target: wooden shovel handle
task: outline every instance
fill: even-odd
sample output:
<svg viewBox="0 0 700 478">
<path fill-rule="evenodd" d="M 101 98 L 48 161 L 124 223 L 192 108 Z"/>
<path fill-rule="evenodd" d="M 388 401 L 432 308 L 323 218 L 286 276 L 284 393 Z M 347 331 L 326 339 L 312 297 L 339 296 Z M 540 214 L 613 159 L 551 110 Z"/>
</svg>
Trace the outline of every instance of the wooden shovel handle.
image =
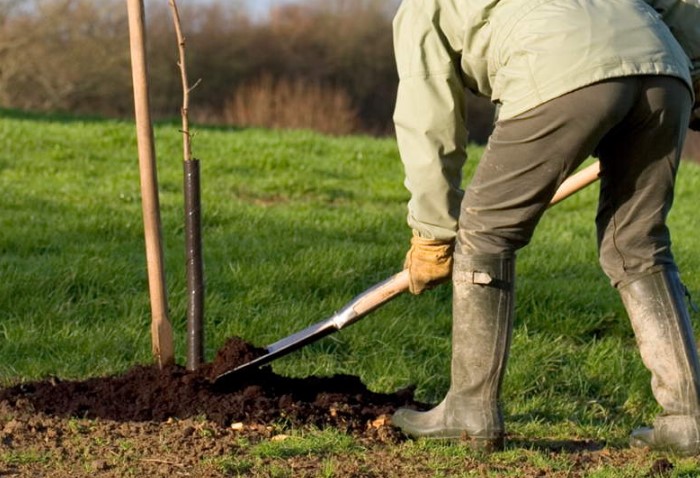
<svg viewBox="0 0 700 478">
<path fill-rule="evenodd" d="M 359 296 L 351 303 L 351 307 L 354 314 L 358 319 L 379 307 L 405 291 L 409 289 L 409 274 L 407 268 L 373 287 Z"/>
<path fill-rule="evenodd" d="M 549 206 L 554 205 L 597 180 L 600 172 L 600 164 L 598 160 L 596 162 L 567 178 L 560 186 L 551 201 Z"/>
</svg>

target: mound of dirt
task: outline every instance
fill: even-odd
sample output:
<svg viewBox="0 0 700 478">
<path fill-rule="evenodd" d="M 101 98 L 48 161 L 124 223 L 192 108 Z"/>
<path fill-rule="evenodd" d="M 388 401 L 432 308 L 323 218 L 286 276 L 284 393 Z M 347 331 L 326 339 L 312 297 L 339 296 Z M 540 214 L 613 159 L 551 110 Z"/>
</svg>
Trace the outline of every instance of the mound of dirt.
<svg viewBox="0 0 700 478">
<path fill-rule="evenodd" d="M 87 379 L 83 381 L 64 381 L 53 379 L 21 384 L 0 391 L 0 399 L 13 407 L 30 408 L 35 412 L 61 417 L 97 418 L 123 422 L 165 422 L 170 419 L 185 419 L 202 416 L 226 428 L 234 423 L 263 424 L 284 422 L 292 427 L 310 425 L 321 427 L 332 426 L 355 433 L 364 434 L 377 427 L 367 426 L 372 423 L 384 423 L 383 418 L 402 406 L 421 406 L 414 401 L 412 391 L 407 389 L 391 394 L 372 393 L 357 377 L 345 375 L 327 377 L 288 378 L 276 374 L 268 367 L 264 367 L 229 384 L 225 388 L 213 386 L 213 378 L 224 371 L 247 362 L 265 352 L 237 338 L 231 338 L 218 353 L 214 361 L 193 373 L 177 365 L 161 370 L 156 366 L 137 366 L 120 375 Z"/>
</svg>

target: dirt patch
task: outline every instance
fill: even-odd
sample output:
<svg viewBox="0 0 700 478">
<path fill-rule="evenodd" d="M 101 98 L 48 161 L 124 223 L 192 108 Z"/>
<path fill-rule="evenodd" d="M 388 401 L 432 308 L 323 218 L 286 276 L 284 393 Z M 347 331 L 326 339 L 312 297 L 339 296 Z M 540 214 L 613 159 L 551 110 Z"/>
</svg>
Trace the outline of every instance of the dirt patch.
<svg viewBox="0 0 700 478">
<path fill-rule="evenodd" d="M 217 477 L 236 476 L 265 477 L 302 477 L 335 476 L 352 477 L 461 476 L 468 471 L 485 475 L 511 473 L 514 465 L 520 477 L 582 477 L 601 469 L 634 467 L 643 476 L 671 476 L 675 467 L 671 461 L 654 459 L 639 451 L 613 448 L 595 442 L 534 442 L 511 436 L 509 445 L 526 450 L 509 464 L 504 458 L 444 452 L 439 448 L 412 446 L 390 424 L 388 416 L 399 406 L 424 406 L 414 401 L 411 389 L 391 394 L 373 393 L 354 376 L 288 378 L 274 374 L 268 366 L 218 389 L 211 379 L 227 369 L 247 362 L 264 351 L 232 338 L 219 352 L 213 362 L 194 374 L 176 366 L 161 370 L 154 366 L 138 366 L 120 375 L 77 381 L 45 380 L 17 385 L 0 391 L 0 476 L 24 477 L 49 476 L 53 478 L 171 476 Z M 531 453 L 538 453 L 541 458 L 525 459 Z"/>
<path fill-rule="evenodd" d="M 223 387 L 214 385 L 213 379 L 221 373 L 251 360 L 265 352 L 237 338 L 233 338 L 218 352 L 214 361 L 192 373 L 177 365 L 161 370 L 155 366 L 137 366 L 120 375 L 88 379 L 83 381 L 63 381 L 55 379 L 23 384 L 0 391 L 0 399 L 15 407 L 22 405 L 47 415 L 128 422 L 164 422 L 170 419 L 186 419 L 196 417 L 204 417 L 222 427 L 237 423 L 269 424 L 283 422 L 292 427 L 311 425 L 319 427 L 330 426 L 354 433 L 364 434 L 368 429 L 367 424 L 391 413 L 400 406 L 416 406 L 410 389 L 391 394 L 372 393 L 357 377 L 344 375 L 329 377 L 287 378 L 276 374 L 267 366 L 229 382 Z M 392 435 L 387 427 L 386 435 Z"/>
</svg>

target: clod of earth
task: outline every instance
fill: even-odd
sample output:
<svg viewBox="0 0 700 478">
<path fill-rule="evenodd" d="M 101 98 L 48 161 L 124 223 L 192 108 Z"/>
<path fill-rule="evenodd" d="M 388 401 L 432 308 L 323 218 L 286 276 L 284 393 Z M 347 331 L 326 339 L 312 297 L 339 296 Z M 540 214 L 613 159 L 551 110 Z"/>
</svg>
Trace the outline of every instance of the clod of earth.
<svg viewBox="0 0 700 478">
<path fill-rule="evenodd" d="M 156 366 L 137 366 L 120 375 L 87 379 L 83 381 L 64 381 L 53 379 L 21 384 L 0 391 L 0 402 L 5 402 L 14 407 L 30 407 L 33 411 L 61 417 L 95 418 L 126 422 L 164 422 L 170 419 L 183 419 L 205 416 L 209 420 L 225 427 L 238 423 L 255 424 L 271 424 L 283 421 L 290 426 L 336 427 L 358 434 L 376 433 L 377 423 L 383 424 L 385 438 L 388 431 L 385 418 L 401 406 L 417 407 L 412 391 L 408 389 L 389 394 L 371 392 L 357 377 L 345 375 L 327 377 L 288 378 L 276 374 L 267 366 L 244 376 L 223 388 L 213 386 L 213 378 L 224 371 L 245 363 L 266 352 L 238 338 L 231 338 L 219 352 L 213 361 L 192 373 L 177 365 L 161 370 Z"/>
</svg>

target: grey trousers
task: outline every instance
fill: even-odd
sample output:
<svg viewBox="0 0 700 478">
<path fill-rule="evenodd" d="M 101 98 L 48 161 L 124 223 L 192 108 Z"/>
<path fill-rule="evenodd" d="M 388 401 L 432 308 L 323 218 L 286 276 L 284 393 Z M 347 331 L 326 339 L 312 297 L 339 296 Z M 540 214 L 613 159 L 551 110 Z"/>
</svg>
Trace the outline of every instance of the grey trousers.
<svg viewBox="0 0 700 478">
<path fill-rule="evenodd" d="M 496 254 L 511 253 L 528 244 L 539 220 L 560 183 L 591 155 L 597 156 L 601 163 L 601 187 L 596 221 L 600 264 L 614 286 L 619 286 L 656 267 L 675 267 L 666 220 L 673 201 L 674 184 L 691 109 L 691 96 L 683 81 L 667 76 L 633 76 L 608 80 L 585 87 L 543 104 L 514 118 L 497 122 L 474 176 L 465 193 L 460 216 L 457 247 L 464 254 Z"/>
</svg>

